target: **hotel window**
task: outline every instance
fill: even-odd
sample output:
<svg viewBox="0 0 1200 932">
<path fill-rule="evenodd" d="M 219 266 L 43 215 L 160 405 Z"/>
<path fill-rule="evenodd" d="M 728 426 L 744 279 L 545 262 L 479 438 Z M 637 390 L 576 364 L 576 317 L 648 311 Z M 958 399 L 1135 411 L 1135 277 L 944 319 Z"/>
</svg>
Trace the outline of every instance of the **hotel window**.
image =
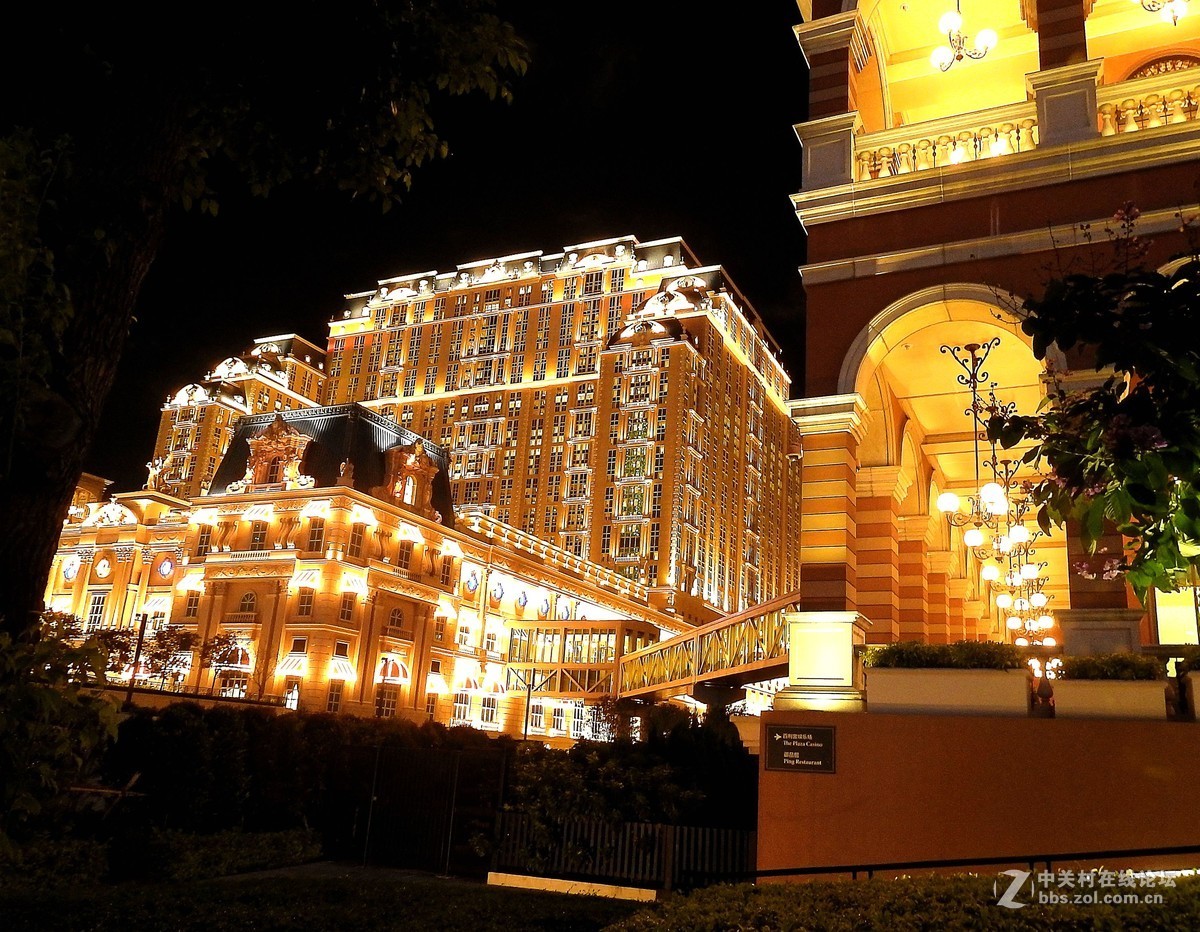
<svg viewBox="0 0 1200 932">
<path fill-rule="evenodd" d="M 611 525 L 606 524 L 602 526 L 601 541 L 601 554 L 606 557 L 609 553 L 611 545 Z"/>
<path fill-rule="evenodd" d="M 495 724 L 497 720 L 498 704 L 498 699 L 494 696 L 484 696 L 481 701 L 481 722 L 484 724 Z"/>
<path fill-rule="evenodd" d="M 228 670 L 221 674 L 219 693 L 222 698 L 245 698 L 247 694 L 248 678 L 244 671 Z"/>
<path fill-rule="evenodd" d="M 345 623 L 352 622 L 356 598 L 353 592 L 342 593 L 339 610 L 339 621 Z"/>
<path fill-rule="evenodd" d="M 107 593 L 103 592 L 91 593 L 88 609 L 86 627 L 87 631 L 94 631 L 100 627 L 107 598 Z"/>
<path fill-rule="evenodd" d="M 347 641 L 339 640 L 335 642 L 333 656 L 345 659 L 348 659 L 349 655 L 349 642 Z"/>
<path fill-rule="evenodd" d="M 603 271 L 592 271 L 585 274 L 583 289 L 583 295 L 597 295 L 602 292 L 603 284 Z"/>
<path fill-rule="evenodd" d="M 533 381 L 541 381 L 545 379 L 547 364 L 547 352 L 537 352 L 535 356 L 533 375 Z"/>
<path fill-rule="evenodd" d="M 470 716 L 471 696 L 469 692 L 463 691 L 455 693 L 454 698 L 452 718 L 453 722 L 463 722 L 468 720 Z"/>
<path fill-rule="evenodd" d="M 284 702 L 285 707 L 293 711 L 298 710 L 299 706 L 301 679 L 297 677 L 288 676 L 285 680 Z"/>
<path fill-rule="evenodd" d="M 313 613 L 314 597 L 314 590 L 311 588 L 301 588 L 299 591 L 297 612 L 298 616 L 305 617 L 310 617 Z"/>
<path fill-rule="evenodd" d="M 360 558 L 362 554 L 363 544 L 365 535 L 366 527 L 365 523 L 354 523 L 352 527 L 347 551 L 347 555 L 352 558 Z"/>
<path fill-rule="evenodd" d="M 544 703 L 538 699 L 531 703 L 530 712 L 530 725 L 531 729 L 544 730 Z"/>
<path fill-rule="evenodd" d="M 388 623 L 389 627 L 403 629 L 404 625 L 403 609 L 397 607 L 391 610 Z"/>
<path fill-rule="evenodd" d="M 307 654 L 307 637 L 293 637 L 290 653 L 295 654 Z"/>
<path fill-rule="evenodd" d="M 413 551 L 413 542 L 409 540 L 401 540 L 398 545 L 396 565 L 398 569 L 407 571 L 410 567 Z"/>
<path fill-rule="evenodd" d="M 326 712 L 331 713 L 336 713 L 340 711 L 344 687 L 344 681 L 340 680 L 330 680 L 328 687 L 326 707 Z"/>
<path fill-rule="evenodd" d="M 403 392 L 404 397 L 411 397 L 415 394 L 417 373 L 416 369 L 411 369 L 406 373 Z"/>
<path fill-rule="evenodd" d="M 551 722 L 551 730 L 561 732 L 565 730 L 565 712 L 562 706 L 556 706 L 552 709 Z"/>
<path fill-rule="evenodd" d="M 195 550 L 195 556 L 203 556 L 210 552 L 211 548 L 212 525 L 201 525 L 199 529 Z"/>
<path fill-rule="evenodd" d="M 435 298 L 434 304 L 433 319 L 435 320 L 439 320 L 443 318 L 446 306 L 446 299 L 444 296 Z"/>
<path fill-rule="evenodd" d="M 268 524 L 264 521 L 256 521 L 252 523 L 250 546 L 250 551 L 261 551 L 266 549 L 266 544 Z"/>
<path fill-rule="evenodd" d="M 243 613 L 252 613 L 256 611 L 257 603 L 256 594 L 253 592 L 247 592 L 241 598 L 239 605 L 239 611 Z"/>
<path fill-rule="evenodd" d="M 435 365 L 428 367 L 425 377 L 423 389 L 423 393 L 427 395 L 435 393 L 436 387 L 436 383 L 438 371 L 438 367 Z"/>
<path fill-rule="evenodd" d="M 441 560 L 440 575 L 440 581 L 442 585 L 448 587 L 452 585 L 452 581 L 454 558 L 449 555 L 444 555 Z"/>
<path fill-rule="evenodd" d="M 610 292 L 618 293 L 624 291 L 625 269 L 613 269 L 610 274 Z"/>
<path fill-rule="evenodd" d="M 184 618 L 194 618 L 198 617 L 200 601 L 200 592 L 193 590 L 188 592 L 185 604 Z"/>
<path fill-rule="evenodd" d="M 556 377 L 563 378 L 570 374 L 570 358 L 571 350 L 569 346 L 558 350 L 556 357 Z"/>
<path fill-rule="evenodd" d="M 392 685 L 381 684 L 377 687 L 376 696 L 375 713 L 376 717 L 385 718 L 394 717 L 398 703 L 398 688 Z"/>
<path fill-rule="evenodd" d="M 304 549 L 311 553 L 318 553 L 325 548 L 325 518 L 311 518 L 308 522 L 308 546 Z"/>
<path fill-rule="evenodd" d="M 641 555 L 641 526 L 636 524 L 620 525 L 618 541 L 618 558 L 633 558 Z"/>
<path fill-rule="evenodd" d="M 445 638 L 446 618 L 441 616 L 435 618 L 434 633 L 434 640 L 441 643 Z"/>
<path fill-rule="evenodd" d="M 436 692 L 428 692 L 425 697 L 425 709 L 427 716 L 431 719 L 435 718 L 437 709 L 438 695 Z"/>
</svg>

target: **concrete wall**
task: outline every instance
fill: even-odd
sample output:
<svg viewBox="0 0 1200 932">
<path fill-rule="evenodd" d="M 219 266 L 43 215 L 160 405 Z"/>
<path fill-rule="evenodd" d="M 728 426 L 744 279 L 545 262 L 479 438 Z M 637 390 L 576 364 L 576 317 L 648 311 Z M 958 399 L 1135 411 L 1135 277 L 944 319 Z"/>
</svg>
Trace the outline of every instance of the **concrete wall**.
<svg viewBox="0 0 1200 932">
<path fill-rule="evenodd" d="M 762 725 L 833 725 L 836 729 L 836 774 L 767 771 L 765 746 L 760 756 L 758 870 L 905 861 L 995 857 L 1193 845 L 1200 845 L 1200 810 L 1193 801 L 1196 768 L 1200 761 L 1200 726 L 1194 723 L 798 712 L 765 713 Z M 1126 864 L 1147 867 L 1200 866 L 1200 853 L 1163 860 L 1140 859 Z M 1123 863 L 1106 858 L 1104 866 L 1119 867 Z"/>
</svg>

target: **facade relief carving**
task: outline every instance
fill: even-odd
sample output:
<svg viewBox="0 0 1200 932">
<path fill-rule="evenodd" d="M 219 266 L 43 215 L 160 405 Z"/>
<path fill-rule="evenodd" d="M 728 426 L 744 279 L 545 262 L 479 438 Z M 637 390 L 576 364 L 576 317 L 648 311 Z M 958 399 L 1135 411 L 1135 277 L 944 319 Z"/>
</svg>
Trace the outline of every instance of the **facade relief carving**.
<svg viewBox="0 0 1200 932">
<path fill-rule="evenodd" d="M 299 431 L 285 422 L 281 414 L 277 414 L 274 421 L 260 435 L 247 439 L 250 450 L 245 473 L 242 478 L 229 484 L 227 491 L 233 494 L 265 487 L 276 487 L 286 489 L 306 489 L 314 486 L 314 479 L 300 472 L 306 448 L 313 438 Z"/>
</svg>

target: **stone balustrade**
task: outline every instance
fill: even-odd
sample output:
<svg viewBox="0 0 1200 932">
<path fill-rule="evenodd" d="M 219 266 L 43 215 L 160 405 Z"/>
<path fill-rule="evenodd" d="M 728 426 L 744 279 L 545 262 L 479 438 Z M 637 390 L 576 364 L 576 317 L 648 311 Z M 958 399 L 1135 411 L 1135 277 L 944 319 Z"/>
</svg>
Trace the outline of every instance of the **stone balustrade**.
<svg viewBox="0 0 1200 932">
<path fill-rule="evenodd" d="M 1036 110 L 1032 100 L 947 119 L 930 121 L 855 137 L 855 181 L 864 181 L 1004 156 L 1034 149 L 1038 143 Z"/>
<path fill-rule="evenodd" d="M 1200 68 L 1192 68 L 1099 87 L 1097 94 L 1099 130 L 1103 137 L 1146 131 L 1165 125 L 1196 121 L 1200 102 Z"/>
</svg>

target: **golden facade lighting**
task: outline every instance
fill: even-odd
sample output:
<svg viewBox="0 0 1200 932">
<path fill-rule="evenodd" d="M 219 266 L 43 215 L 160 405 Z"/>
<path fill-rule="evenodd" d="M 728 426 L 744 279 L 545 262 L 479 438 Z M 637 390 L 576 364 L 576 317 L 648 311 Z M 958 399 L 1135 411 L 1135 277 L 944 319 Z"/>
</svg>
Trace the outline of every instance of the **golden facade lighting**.
<svg viewBox="0 0 1200 932">
<path fill-rule="evenodd" d="M 354 682 L 357 678 L 357 674 L 353 665 L 348 658 L 335 655 L 329 661 L 327 678 L 331 680 L 339 680 L 347 682 Z"/>
</svg>

